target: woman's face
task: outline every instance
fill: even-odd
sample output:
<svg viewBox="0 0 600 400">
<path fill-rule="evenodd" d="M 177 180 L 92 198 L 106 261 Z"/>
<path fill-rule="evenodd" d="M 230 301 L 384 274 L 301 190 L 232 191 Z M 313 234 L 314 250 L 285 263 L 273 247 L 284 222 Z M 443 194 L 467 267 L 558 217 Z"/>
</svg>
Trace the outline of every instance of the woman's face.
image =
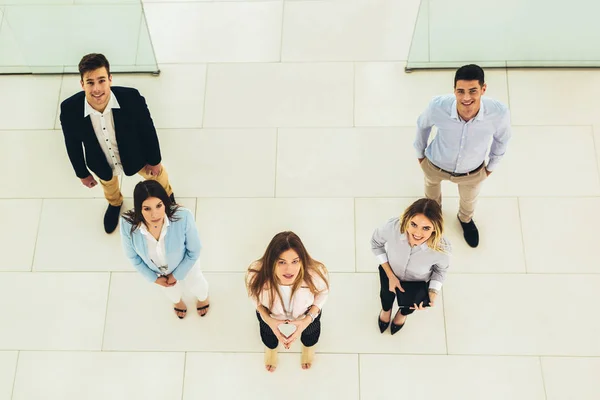
<svg viewBox="0 0 600 400">
<path fill-rule="evenodd" d="M 414 246 L 416 245 L 420 245 L 425 242 L 430 238 L 434 231 L 432 222 L 426 217 L 422 214 L 417 214 L 413 216 L 409 222 L 407 229 L 407 233 L 410 244 Z"/>
<path fill-rule="evenodd" d="M 276 262 L 275 270 L 275 274 L 281 285 L 292 285 L 295 281 L 300 271 L 302 265 L 299 256 L 295 250 L 290 249 L 281 253 L 281 254 Z"/>
<path fill-rule="evenodd" d="M 159 198 L 153 197 L 148 197 L 142 204 L 142 215 L 145 221 L 148 225 L 153 224 L 157 224 L 161 222 L 164 218 L 166 213 L 164 204 Z"/>
</svg>

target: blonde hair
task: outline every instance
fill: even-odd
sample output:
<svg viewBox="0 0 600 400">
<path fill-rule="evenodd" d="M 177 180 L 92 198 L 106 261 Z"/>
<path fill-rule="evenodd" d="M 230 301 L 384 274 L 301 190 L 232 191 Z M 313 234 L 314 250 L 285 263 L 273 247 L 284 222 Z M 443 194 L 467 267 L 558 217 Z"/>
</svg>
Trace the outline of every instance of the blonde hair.
<svg viewBox="0 0 600 400">
<path fill-rule="evenodd" d="M 308 286 L 310 291 L 315 295 L 319 293 L 314 281 L 316 278 L 320 278 L 325 283 L 328 289 L 327 270 L 323 264 L 311 258 L 299 237 L 294 232 L 286 231 L 277 234 L 273 237 L 264 254 L 261 258 L 250 265 L 247 272 L 246 277 L 248 295 L 255 300 L 260 301 L 260 296 L 264 289 L 268 290 L 268 299 L 269 309 L 272 308 L 276 296 L 278 296 L 283 305 L 282 297 L 278 287 L 278 283 L 275 271 L 276 265 L 281 254 L 286 251 L 292 249 L 297 253 L 301 261 L 301 266 L 298 274 L 292 286 L 292 296 L 301 285 L 304 280 Z"/>
<path fill-rule="evenodd" d="M 445 252 L 445 247 L 442 241 L 443 231 L 443 217 L 440 205 L 434 200 L 425 198 L 421 198 L 409 206 L 400 217 L 400 232 L 404 234 L 407 230 L 411 220 L 415 216 L 421 214 L 431 221 L 433 227 L 433 231 L 430 238 L 426 242 L 429 248 L 439 252 Z"/>
</svg>

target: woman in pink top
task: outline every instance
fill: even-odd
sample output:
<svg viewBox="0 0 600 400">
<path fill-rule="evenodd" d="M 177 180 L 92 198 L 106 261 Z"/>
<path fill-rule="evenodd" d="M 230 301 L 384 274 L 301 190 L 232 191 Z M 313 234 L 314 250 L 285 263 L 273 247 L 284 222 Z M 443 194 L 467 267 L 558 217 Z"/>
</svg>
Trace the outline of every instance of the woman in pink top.
<svg viewBox="0 0 600 400">
<path fill-rule="evenodd" d="M 265 368 L 272 373 L 277 367 L 277 348 L 280 341 L 287 350 L 296 339 L 300 338 L 302 345 L 301 365 L 303 369 L 310 369 L 314 356 L 314 346 L 318 341 L 320 334 L 320 321 L 322 308 L 327 298 L 329 288 L 326 268 L 323 264 L 311 258 L 298 236 L 292 232 L 281 232 L 274 236 L 261 259 L 250 265 L 246 279 L 248 293 L 256 306 L 256 313 L 259 321 L 261 338 L 266 347 L 265 352 Z M 285 336 L 278 327 L 285 324 L 294 326 L 295 330 L 289 336 Z"/>
</svg>

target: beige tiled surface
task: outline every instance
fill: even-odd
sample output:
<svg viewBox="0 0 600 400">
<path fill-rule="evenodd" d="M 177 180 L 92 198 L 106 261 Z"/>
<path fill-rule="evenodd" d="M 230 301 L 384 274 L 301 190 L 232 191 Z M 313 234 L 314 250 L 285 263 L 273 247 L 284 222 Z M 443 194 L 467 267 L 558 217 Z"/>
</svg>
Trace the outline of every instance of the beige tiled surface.
<svg viewBox="0 0 600 400">
<path fill-rule="evenodd" d="M 467 356 L 439 356 L 375 355 L 360 355 L 361 377 L 361 399 L 368 400 L 382 399 L 388 397 L 391 389 L 390 383 L 401 379 L 401 384 L 397 386 L 404 398 L 421 398 L 426 394 L 427 398 L 436 398 L 452 400 L 477 400 L 485 398 L 491 400 L 517 399 L 522 400 L 545 400 L 544 385 L 538 359 L 531 357 L 489 357 Z"/>
<path fill-rule="evenodd" d="M 593 251 L 597 246 L 600 149 L 597 90 L 600 74 L 597 70 L 487 70 L 488 95 L 510 105 L 514 132 L 505 158 L 484 185 L 475 216 L 482 244 L 475 250 L 465 244 L 455 216 L 458 205 L 456 186 L 443 183 L 446 234 L 453 244 L 452 266 L 435 308 L 415 313 L 396 336 L 378 333 L 379 286 L 369 242 L 372 230 L 423 194 L 423 179 L 412 147 L 416 119 L 432 96 L 451 92 L 453 71 L 403 71 L 418 1 L 368 0 L 277 0 L 195 1 L 147 0 L 145 6 L 161 75 L 117 74 L 113 84 L 137 87 L 146 99 L 159 135 L 163 157 L 179 202 L 194 211 L 203 244 L 201 259 L 210 286 L 212 306 L 207 317 L 198 317 L 189 298 L 190 315 L 180 322 L 158 287 L 141 279 L 122 255 L 118 234 L 104 235 L 101 221 L 106 204 L 100 188 L 85 189 L 75 176 L 67 158 L 58 118 L 60 101 L 80 90 L 79 76 L 0 76 L 0 168 L 4 173 L 0 193 L 0 305 L 0 399 L 10 399 L 16 371 L 15 399 L 26 400 L 100 398 L 292 398 L 315 398 L 374 399 L 397 396 L 459 399 L 596 399 L 600 328 L 596 320 L 598 267 Z M 272 375 L 264 371 L 257 319 L 243 286 L 244 268 L 264 251 L 270 237 L 283 228 L 298 231 L 312 255 L 330 267 L 331 293 L 323 313 L 323 327 L 313 371 L 300 370 L 299 344 L 281 353 L 279 369 Z M 124 178 L 125 209 L 131 207 L 132 188 L 140 177 Z M 402 383 L 398 394 L 381 380 Z M 19 63 L 20 54 L 0 54 Z"/>
<path fill-rule="evenodd" d="M 547 397 L 548 400 L 560 400 L 570 398 L 575 398 L 585 400 L 593 400 L 600 397 L 600 384 L 597 379 L 600 373 L 600 358 L 542 357 L 541 360 Z"/>
<path fill-rule="evenodd" d="M 0 354 L 0 397 L 4 399 L 10 399 L 11 397 L 16 370 L 17 361 L 18 357 L 18 352 L 14 351 L 9 352 L 7 351 L 2 351 Z"/>
<path fill-rule="evenodd" d="M 182 380 L 185 363 L 185 354 L 161 352 L 162 353 L 72 352 L 21 352 L 15 382 L 13 400 L 51 398 L 61 398 L 65 400 L 90 399 L 88 400 L 120 399 L 127 400 L 134 399 L 181 400 Z"/>
</svg>

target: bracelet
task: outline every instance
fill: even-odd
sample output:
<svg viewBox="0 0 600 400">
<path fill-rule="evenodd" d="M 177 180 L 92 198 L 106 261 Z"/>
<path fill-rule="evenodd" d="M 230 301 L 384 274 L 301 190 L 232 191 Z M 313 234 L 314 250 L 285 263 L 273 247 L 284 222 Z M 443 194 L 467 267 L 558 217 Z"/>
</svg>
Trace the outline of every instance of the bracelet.
<svg viewBox="0 0 600 400">
<path fill-rule="evenodd" d="M 311 323 L 315 321 L 316 320 L 316 316 L 313 314 L 309 312 L 307 312 L 306 315 L 310 316 L 312 320 Z"/>
<path fill-rule="evenodd" d="M 438 290 L 430 288 L 429 290 L 428 288 L 428 291 L 433 293 L 437 295 L 438 294 Z"/>
</svg>

